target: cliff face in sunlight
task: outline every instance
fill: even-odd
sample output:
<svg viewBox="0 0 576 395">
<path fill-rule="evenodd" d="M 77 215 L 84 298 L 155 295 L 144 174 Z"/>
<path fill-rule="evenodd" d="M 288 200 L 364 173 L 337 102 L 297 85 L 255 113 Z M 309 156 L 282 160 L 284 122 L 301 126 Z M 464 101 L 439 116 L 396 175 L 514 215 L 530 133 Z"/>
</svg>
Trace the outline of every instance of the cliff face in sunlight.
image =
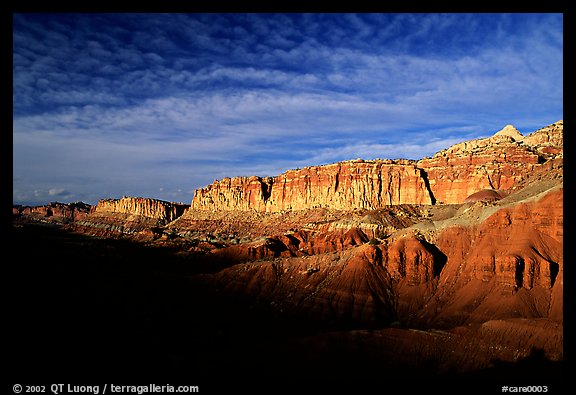
<svg viewBox="0 0 576 395">
<path fill-rule="evenodd" d="M 120 199 L 101 199 L 93 209 L 89 216 L 73 223 L 71 227 L 76 231 L 92 235 L 106 237 L 118 237 L 126 235 L 139 239 L 153 239 L 158 237 L 157 228 L 175 220 L 182 215 L 189 206 L 155 199 L 135 197 L 124 197 Z"/>
<path fill-rule="evenodd" d="M 437 153 L 433 157 L 415 161 L 404 160 L 392 161 L 388 160 L 352 161 L 288 171 L 276 177 L 246 177 L 226 178 L 196 191 L 191 206 L 197 210 L 231 210 L 273 212 L 288 210 L 299 210 L 320 207 L 339 210 L 350 210 L 355 208 L 374 209 L 401 204 L 460 204 L 473 193 L 486 189 L 512 191 L 524 180 L 532 174 L 540 172 L 562 154 L 562 142 L 563 122 L 559 121 L 524 137 L 510 125 L 488 138 L 464 142 Z"/>
<path fill-rule="evenodd" d="M 165 222 L 170 222 L 174 220 L 184 213 L 185 209 L 190 206 L 179 204 L 148 198 L 132 197 L 124 197 L 121 199 L 103 199 L 99 201 L 95 208 L 94 212 L 98 214 L 109 213 L 114 213 L 131 214 L 154 219 Z"/>
<path fill-rule="evenodd" d="M 559 121 L 524 137 L 515 129 L 509 125 L 491 137 L 459 143 L 445 150 L 436 153 L 433 157 L 420 160 L 417 165 L 427 173 L 431 189 L 438 203 L 455 204 L 462 203 L 469 195 L 484 189 L 511 191 L 515 189 L 527 178 L 533 174 L 544 171 L 556 160 L 558 156 L 562 157 L 562 144 L 563 122 Z"/>
<path fill-rule="evenodd" d="M 192 204 L 192 209 L 211 210 L 251 210 L 273 212 L 323 207 L 340 210 L 348 210 L 356 208 L 374 209 L 389 205 L 408 204 L 432 204 L 432 199 L 421 171 L 415 167 L 415 163 L 410 161 L 364 161 L 358 160 L 288 171 L 274 178 L 242 177 L 224 179 L 202 189 L 196 191 Z"/>
</svg>

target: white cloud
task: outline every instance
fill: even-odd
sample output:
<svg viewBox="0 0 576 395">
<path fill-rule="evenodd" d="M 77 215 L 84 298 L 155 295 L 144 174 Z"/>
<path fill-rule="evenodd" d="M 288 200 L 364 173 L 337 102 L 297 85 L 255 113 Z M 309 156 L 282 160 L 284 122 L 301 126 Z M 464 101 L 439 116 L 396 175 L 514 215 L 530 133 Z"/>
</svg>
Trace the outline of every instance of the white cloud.
<svg viewBox="0 0 576 395">
<path fill-rule="evenodd" d="M 53 188 L 47 191 L 50 196 L 67 196 L 71 194 L 72 193 L 62 188 Z"/>
</svg>

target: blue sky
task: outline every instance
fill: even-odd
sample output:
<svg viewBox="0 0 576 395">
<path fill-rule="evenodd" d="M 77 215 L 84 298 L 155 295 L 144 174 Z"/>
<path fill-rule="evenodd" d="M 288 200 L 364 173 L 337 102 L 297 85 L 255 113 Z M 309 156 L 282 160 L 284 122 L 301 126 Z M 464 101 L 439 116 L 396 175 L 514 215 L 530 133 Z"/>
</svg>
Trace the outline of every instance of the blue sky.
<svg viewBox="0 0 576 395">
<path fill-rule="evenodd" d="M 102 197 L 140 196 L 190 203 L 195 189 L 227 176 L 276 175 L 289 169 L 358 158 L 423 158 L 460 141 L 491 135 L 507 124 L 514 124 L 524 135 L 563 118 L 563 16 L 559 14 L 63 14 L 13 14 L 13 203 L 18 204 L 44 204 L 51 201 L 96 203 Z"/>
</svg>

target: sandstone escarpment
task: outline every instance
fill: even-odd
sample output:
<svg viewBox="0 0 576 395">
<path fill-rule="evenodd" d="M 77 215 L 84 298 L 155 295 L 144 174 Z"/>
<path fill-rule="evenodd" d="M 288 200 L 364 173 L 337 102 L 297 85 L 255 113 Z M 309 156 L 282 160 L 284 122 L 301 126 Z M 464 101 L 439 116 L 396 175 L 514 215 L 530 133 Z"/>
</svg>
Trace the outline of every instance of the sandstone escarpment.
<svg viewBox="0 0 576 395">
<path fill-rule="evenodd" d="M 384 249 L 383 260 L 383 264 L 392 277 L 399 281 L 405 279 L 407 284 L 411 286 L 425 283 L 431 280 L 439 274 L 445 262 L 440 255 L 435 254 L 431 248 L 426 246 L 426 243 L 416 238 L 401 238 Z"/>
<path fill-rule="evenodd" d="M 40 222 L 57 223 L 68 223 L 86 218 L 89 214 L 91 210 L 91 205 L 81 202 L 76 202 L 67 204 L 56 202 L 52 202 L 47 205 L 35 206 L 13 206 L 13 216 L 19 219 L 23 219 Z"/>
<path fill-rule="evenodd" d="M 98 214 L 111 213 L 130 214 L 155 219 L 165 223 L 170 222 L 182 215 L 189 205 L 180 204 L 147 198 L 133 197 L 124 197 L 121 199 L 103 199 L 99 201 L 95 208 L 94 212 Z"/>
<path fill-rule="evenodd" d="M 373 246 L 357 228 L 344 233 L 335 233 L 322 240 L 326 235 L 312 235 L 301 232 L 288 236 L 266 239 L 259 243 L 252 243 L 213 251 L 213 255 L 226 259 L 240 258 L 243 263 L 234 265 L 209 277 L 203 276 L 198 280 L 235 298 L 245 298 L 252 305 L 288 312 L 295 315 L 340 324 L 353 321 L 363 325 L 389 322 L 397 319 L 400 288 L 433 288 L 445 263 L 445 257 L 426 241 L 409 237 Z"/>
<path fill-rule="evenodd" d="M 474 269 L 475 277 L 487 282 L 493 275 L 497 282 L 503 285 L 517 289 L 521 288 L 530 289 L 537 287 L 551 288 L 554 284 L 562 262 L 563 218 L 562 189 L 546 195 L 536 203 L 523 203 L 508 209 L 502 209 L 487 219 L 479 230 L 481 237 L 474 243 L 471 253 L 473 257 L 482 255 L 483 259 L 476 260 Z"/>
<path fill-rule="evenodd" d="M 387 205 L 408 204 L 432 204 L 433 199 L 426 185 L 426 179 L 412 161 L 392 161 L 386 160 L 360 161 L 343 162 L 324 166 L 315 166 L 297 170 L 291 170 L 273 178 L 246 177 L 228 178 L 218 181 L 207 187 L 196 191 L 192 204 L 192 209 L 203 210 L 251 210 L 273 212 L 323 207 L 338 210 L 350 210 L 357 208 L 376 209 Z"/>
<path fill-rule="evenodd" d="M 540 129 L 525 137 L 522 141 L 524 144 L 530 146 L 540 154 L 549 157 L 562 153 L 563 149 L 563 120 L 562 120 Z"/>
<path fill-rule="evenodd" d="M 559 121 L 525 137 L 510 124 L 491 137 L 463 142 L 436 153 L 432 158 L 425 158 L 418 161 L 400 160 L 357 160 L 288 171 L 276 177 L 246 177 L 226 178 L 196 191 L 192 203 L 192 209 L 207 210 L 278 212 L 288 210 L 299 210 L 321 207 L 340 210 L 350 210 L 355 208 L 374 209 L 401 204 L 460 204 L 473 193 L 486 189 L 509 191 L 516 189 L 532 174 L 544 173 L 554 163 L 562 163 L 562 142 L 563 122 Z"/>
<path fill-rule="evenodd" d="M 509 125 L 491 137 L 459 143 L 447 149 L 436 153 L 433 157 L 420 160 L 418 164 L 427 174 L 432 192 L 438 203 L 462 203 L 466 198 L 474 193 L 484 189 L 490 189 L 510 191 L 516 189 L 528 178 L 535 173 L 541 173 L 551 166 L 548 162 L 561 162 L 563 121 L 558 122 L 524 137 L 514 128 Z"/>
<path fill-rule="evenodd" d="M 154 199 L 135 197 L 124 197 L 120 199 L 101 199 L 93 209 L 89 216 L 70 225 L 75 231 L 92 235 L 110 237 L 134 236 L 145 239 L 154 239 L 161 236 L 161 227 L 181 216 L 189 206 L 182 204 L 172 203 Z"/>
<path fill-rule="evenodd" d="M 330 252 L 342 251 L 366 243 L 369 239 L 361 229 L 352 228 L 348 230 L 339 230 L 327 232 L 321 232 L 301 230 L 279 236 L 261 238 L 255 241 L 233 245 L 222 248 L 214 248 L 214 245 L 208 246 L 210 256 L 220 261 L 227 261 L 229 264 L 257 260 L 271 260 L 281 257 L 298 257 L 322 254 Z"/>
</svg>

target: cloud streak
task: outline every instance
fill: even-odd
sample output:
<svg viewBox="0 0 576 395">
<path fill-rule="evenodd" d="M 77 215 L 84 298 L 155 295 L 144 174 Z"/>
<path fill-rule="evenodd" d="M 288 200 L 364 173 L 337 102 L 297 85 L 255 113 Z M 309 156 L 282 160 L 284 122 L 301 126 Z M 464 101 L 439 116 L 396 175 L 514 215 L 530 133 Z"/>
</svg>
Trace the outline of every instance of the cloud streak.
<svg viewBox="0 0 576 395">
<path fill-rule="evenodd" d="M 14 140 L 14 203 L 40 202 L 50 197 L 75 198 L 93 203 L 99 198 L 128 194 L 189 202 L 193 190 L 225 175 L 273 175 L 290 168 L 354 158 L 422 157 L 464 139 L 485 136 L 512 122 L 525 133 L 562 118 L 562 16 L 553 14 L 478 15 L 362 14 L 324 14 L 288 15 L 217 14 L 121 15 L 15 15 L 13 36 Z M 49 191 L 71 191 L 67 196 Z"/>
</svg>

